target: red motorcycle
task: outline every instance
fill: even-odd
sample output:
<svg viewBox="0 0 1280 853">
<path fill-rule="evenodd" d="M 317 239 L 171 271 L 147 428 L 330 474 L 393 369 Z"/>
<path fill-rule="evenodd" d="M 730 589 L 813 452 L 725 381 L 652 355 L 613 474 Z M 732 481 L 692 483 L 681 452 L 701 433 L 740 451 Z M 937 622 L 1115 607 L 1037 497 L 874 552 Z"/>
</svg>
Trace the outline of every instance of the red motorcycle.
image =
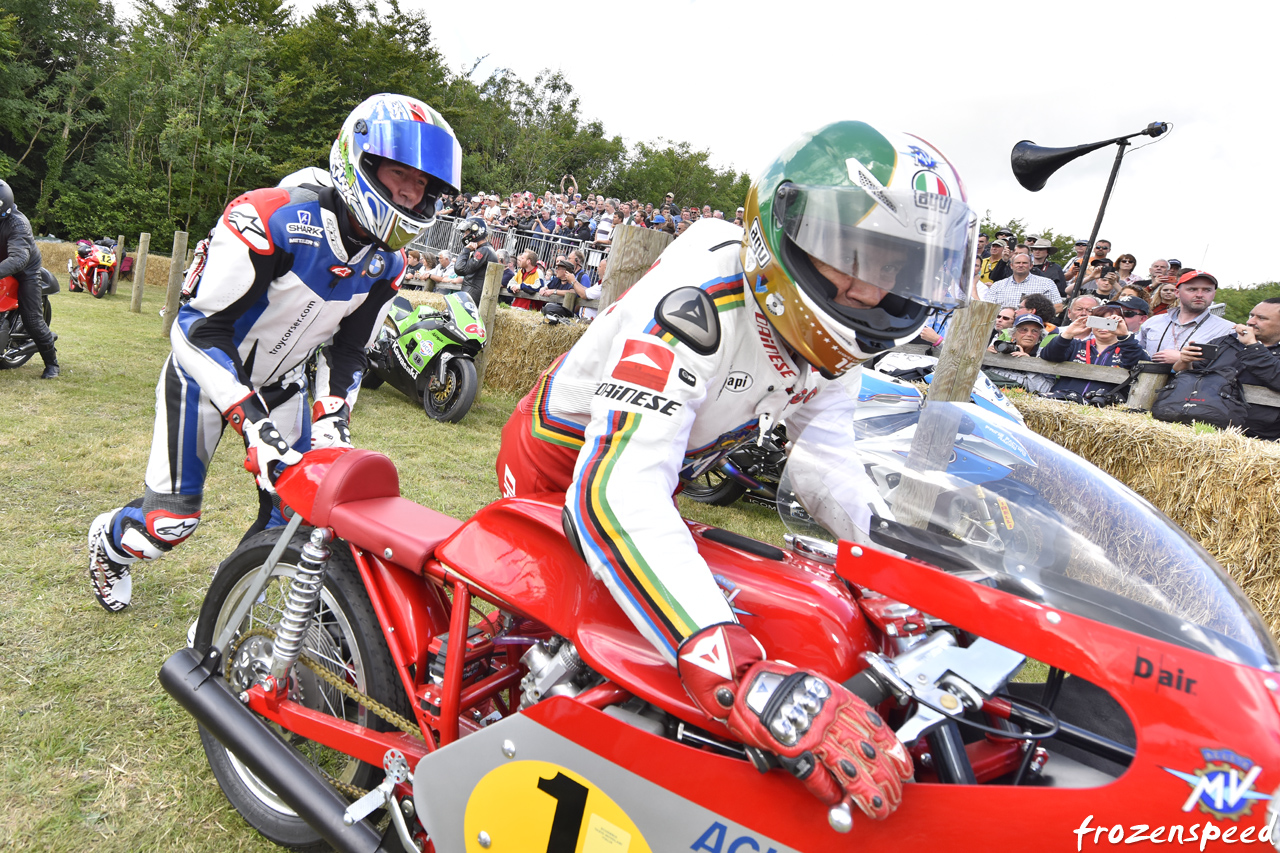
<svg viewBox="0 0 1280 853">
<path fill-rule="evenodd" d="M 115 247 L 94 243 L 88 240 L 79 240 L 77 244 L 76 256 L 68 261 L 68 271 L 70 275 L 69 292 L 89 292 L 96 298 L 101 298 L 109 292 L 111 279 L 117 263 Z"/>
<path fill-rule="evenodd" d="M 0 369 L 10 369 L 22 366 L 37 352 L 36 344 L 26 329 L 20 314 L 18 299 L 18 280 L 14 277 L 0 278 Z M 52 313 L 49 296 L 58 292 L 60 287 L 55 277 L 47 270 L 41 269 L 41 278 L 43 317 L 47 326 L 51 321 Z"/>
<path fill-rule="evenodd" d="M 741 621 L 774 657 L 840 680 L 877 706 L 913 754 L 916 772 L 896 813 L 880 822 L 825 807 L 784 771 L 754 764 L 726 729 L 693 706 L 671 666 L 639 634 L 561 531 L 562 495 L 501 499 L 463 523 L 401 497 L 392 461 L 365 450 L 317 450 L 280 474 L 276 486 L 290 524 L 248 539 L 219 567 L 200 613 L 194 647 L 174 653 L 160 671 L 161 684 L 196 718 L 210 766 L 229 800 L 260 833 L 284 846 L 348 851 L 696 851 L 726 853 L 884 849 L 962 850 L 1077 849 L 1137 840 L 1271 843 L 1280 775 L 1280 655 L 1256 612 L 1212 558 L 1145 500 L 1058 446 L 971 404 L 934 403 L 915 414 L 861 419 L 855 453 L 841 445 L 852 432 L 814 421 L 798 439 L 779 487 L 779 506 L 793 530 L 784 549 L 699 523 L 688 529 Z M 815 521 L 843 530 L 849 487 L 871 508 L 868 544 L 815 539 Z"/>
</svg>

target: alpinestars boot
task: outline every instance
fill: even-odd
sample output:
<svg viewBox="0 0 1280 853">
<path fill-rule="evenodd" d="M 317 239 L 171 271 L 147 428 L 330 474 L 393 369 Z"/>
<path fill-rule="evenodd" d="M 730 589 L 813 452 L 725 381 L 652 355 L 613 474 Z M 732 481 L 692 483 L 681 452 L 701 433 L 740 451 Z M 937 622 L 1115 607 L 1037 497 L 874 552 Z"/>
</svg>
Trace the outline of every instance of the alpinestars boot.
<svg viewBox="0 0 1280 853">
<path fill-rule="evenodd" d="M 129 565 L 132 561 L 120 554 L 111 545 L 111 525 L 118 510 L 113 510 L 102 514 L 93 521 L 88 536 L 89 564 L 88 573 L 95 599 L 109 612 L 118 612 L 131 604 L 131 579 Z"/>
</svg>

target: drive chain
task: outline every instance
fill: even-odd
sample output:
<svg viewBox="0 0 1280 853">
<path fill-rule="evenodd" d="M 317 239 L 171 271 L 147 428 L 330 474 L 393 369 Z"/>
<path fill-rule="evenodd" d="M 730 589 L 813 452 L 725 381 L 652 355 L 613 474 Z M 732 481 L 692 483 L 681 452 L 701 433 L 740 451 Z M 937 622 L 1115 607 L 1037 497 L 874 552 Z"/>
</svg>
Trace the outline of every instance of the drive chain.
<svg viewBox="0 0 1280 853">
<path fill-rule="evenodd" d="M 315 674 L 318 678 L 404 732 L 422 739 L 422 733 L 417 725 L 366 694 L 362 693 L 330 670 L 322 663 L 301 652 L 298 660 Z M 230 669 L 240 646 L 251 637 L 257 635 L 265 636 L 275 641 L 276 631 L 266 627 L 258 627 L 244 633 L 231 645 L 227 658 L 227 670 L 224 676 L 230 680 Z M 335 778 L 318 767 L 333 786 L 354 800 L 366 794 L 366 790 Z"/>
</svg>

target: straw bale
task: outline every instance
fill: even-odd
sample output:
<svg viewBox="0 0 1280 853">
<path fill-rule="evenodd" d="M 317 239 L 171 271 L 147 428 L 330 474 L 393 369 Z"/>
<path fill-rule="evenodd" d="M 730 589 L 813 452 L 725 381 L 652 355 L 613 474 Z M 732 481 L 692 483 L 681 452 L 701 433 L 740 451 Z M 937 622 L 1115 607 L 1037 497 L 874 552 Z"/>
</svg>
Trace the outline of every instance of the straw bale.
<svg viewBox="0 0 1280 853">
<path fill-rule="evenodd" d="M 72 241 L 59 242 L 37 241 L 37 245 L 41 253 L 43 266 L 56 274 L 67 274 L 67 263 L 75 254 L 76 243 Z M 148 259 L 145 285 L 162 288 L 167 287 L 170 267 L 170 257 L 148 252 Z M 136 253 L 136 244 L 126 246 L 127 254 L 135 259 L 135 269 L 137 264 Z"/>
<path fill-rule="evenodd" d="M 1280 632 L 1280 445 L 1248 438 L 1236 430 L 1197 429 L 1155 420 L 1148 414 L 1071 405 L 1016 393 L 1009 395 L 1026 420 L 1028 427 L 1092 463 L 1144 497 L 1185 530 L 1223 565 L 1264 617 L 1274 637 Z M 1122 548 L 1127 555 L 1145 554 L 1141 535 L 1136 541 L 1120 542 L 1115 538 L 1133 527 L 1124 521 L 1124 508 L 1098 506 L 1086 492 L 1072 497 L 1100 553 Z M 1172 565 L 1145 566 L 1145 570 L 1166 573 L 1183 569 Z M 1181 604 L 1204 592 L 1187 586 Z M 1101 560 L 1092 571 L 1108 572 Z"/>
<path fill-rule="evenodd" d="M 530 389 L 540 374 L 557 357 L 568 350 L 589 327 L 585 324 L 547 324 L 540 312 L 499 307 L 488 335 L 488 358 L 484 385 L 498 390 L 521 393 Z M 414 304 L 426 304 L 443 309 L 443 295 L 421 291 L 405 291 L 404 295 Z"/>
</svg>

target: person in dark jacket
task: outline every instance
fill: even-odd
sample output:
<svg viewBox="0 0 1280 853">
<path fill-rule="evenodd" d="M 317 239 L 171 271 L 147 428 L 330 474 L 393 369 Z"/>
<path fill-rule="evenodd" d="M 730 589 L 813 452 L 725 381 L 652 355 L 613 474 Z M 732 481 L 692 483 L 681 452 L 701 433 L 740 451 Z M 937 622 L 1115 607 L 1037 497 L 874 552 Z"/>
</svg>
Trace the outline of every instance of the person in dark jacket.
<svg viewBox="0 0 1280 853">
<path fill-rule="evenodd" d="M 454 266 L 455 273 L 464 279 L 461 290 L 469 295 L 478 307 L 489 263 L 502 263 L 496 252 L 488 242 L 488 226 L 479 218 L 464 220 L 457 229 L 464 234 L 465 247 L 469 254 L 456 260 Z"/>
<path fill-rule="evenodd" d="M 1034 245 L 1030 247 L 1033 260 L 1032 271 L 1033 273 L 1049 279 L 1054 282 L 1062 296 L 1066 296 L 1067 283 L 1062 268 L 1057 263 L 1047 260 L 1055 250 L 1051 241 L 1041 238 L 1034 241 Z"/>
<path fill-rule="evenodd" d="M 1237 377 L 1241 384 L 1262 386 L 1280 392 L 1280 298 L 1269 298 L 1257 304 L 1250 313 L 1246 324 L 1236 326 L 1235 333 L 1219 337 L 1209 342 L 1209 346 L 1216 346 L 1220 349 L 1212 361 L 1216 367 L 1228 359 L 1241 369 Z M 1248 415 L 1242 430 L 1245 434 L 1259 439 L 1280 440 L 1280 407 L 1253 405 L 1248 407 Z M 1173 365 L 1175 372 L 1184 370 L 1205 356 L 1200 344 L 1187 344 L 1181 351 L 1181 356 Z"/>
<path fill-rule="evenodd" d="M 1089 330 L 1087 317 L 1079 317 L 1068 325 L 1059 329 L 1058 335 L 1046 343 L 1040 353 L 1042 359 L 1055 362 L 1073 362 L 1129 369 L 1149 357 L 1137 342 L 1136 336 L 1130 333 L 1122 315 L 1123 306 L 1113 301 L 1093 310 L 1089 316 L 1117 319 L 1116 329 L 1096 328 Z M 1065 376 L 1059 376 L 1053 385 L 1050 393 L 1075 393 L 1081 396 L 1094 391 L 1109 392 L 1116 388 L 1116 384 Z"/>
<path fill-rule="evenodd" d="M 42 293 L 42 259 L 28 219 L 17 209 L 12 191 L 7 183 L 0 179 L 0 277 L 15 277 L 18 281 L 18 298 L 20 315 L 24 326 L 37 346 L 45 365 L 40 379 L 51 379 L 57 377 L 60 369 L 54 342 L 55 338 L 44 321 Z"/>
</svg>

